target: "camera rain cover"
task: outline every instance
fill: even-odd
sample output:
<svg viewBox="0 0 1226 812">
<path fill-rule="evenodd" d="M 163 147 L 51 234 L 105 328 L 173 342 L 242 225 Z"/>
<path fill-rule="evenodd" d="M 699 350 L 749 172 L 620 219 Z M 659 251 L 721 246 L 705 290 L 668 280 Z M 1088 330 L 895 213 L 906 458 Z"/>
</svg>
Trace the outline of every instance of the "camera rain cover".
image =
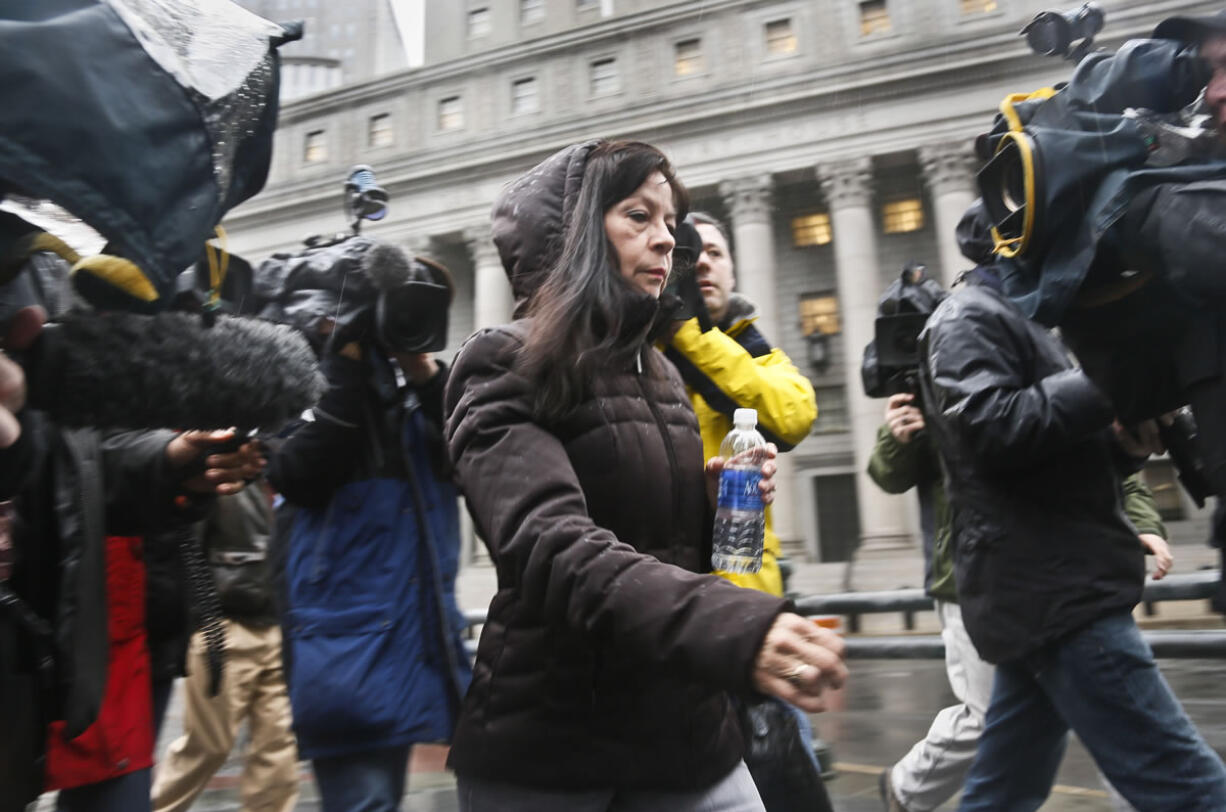
<svg viewBox="0 0 1226 812">
<path fill-rule="evenodd" d="M 0 133 L 0 187 L 57 203 L 103 234 L 145 273 L 165 302 L 179 272 L 192 264 L 225 212 L 262 189 L 267 176 L 276 121 L 279 75 L 278 45 L 301 36 L 300 25 L 276 25 L 226 0 L 27 0 L 0 4 L 0 107 L 5 110 L 6 125 Z"/>
</svg>

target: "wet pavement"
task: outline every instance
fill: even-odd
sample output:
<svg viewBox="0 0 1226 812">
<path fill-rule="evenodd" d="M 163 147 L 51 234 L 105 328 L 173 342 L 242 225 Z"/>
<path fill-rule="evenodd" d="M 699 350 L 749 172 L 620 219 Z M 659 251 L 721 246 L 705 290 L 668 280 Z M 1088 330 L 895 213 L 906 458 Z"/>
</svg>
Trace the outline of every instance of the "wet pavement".
<svg viewBox="0 0 1226 812">
<path fill-rule="evenodd" d="M 877 796 L 877 774 L 898 759 L 923 735 L 937 709 L 954 701 L 946 683 L 942 662 L 856 661 L 848 687 L 833 702 L 832 711 L 812 717 L 816 730 L 832 751 L 838 775 L 827 784 L 836 810 L 843 812 L 877 812 L 883 808 Z M 1226 753 L 1226 698 L 1221 695 L 1223 664 L 1211 660 L 1163 661 L 1162 670 L 1206 739 L 1219 753 Z M 1112 809 L 1086 751 L 1074 739 L 1058 775 L 1056 789 L 1041 809 L 1045 812 L 1107 812 Z M 443 769 L 444 747 L 419 747 L 412 760 L 404 806 L 405 812 L 454 812 L 459 809 L 454 793 L 454 778 Z M 218 774 L 209 790 L 193 808 L 202 812 L 234 812 L 239 809 L 235 789 L 240 762 L 235 758 Z M 320 809 L 308 768 L 304 763 L 303 794 L 296 808 L 300 812 L 315 812 Z M 955 799 L 941 809 L 956 809 Z"/>
<path fill-rule="evenodd" d="M 954 701 L 946 682 L 942 661 L 853 661 L 850 684 L 831 704 L 831 711 L 812 717 L 817 732 L 830 748 L 838 775 L 826 785 L 839 812 L 869 812 L 883 809 L 877 795 L 877 776 L 883 768 L 894 763 L 923 735 L 937 710 Z M 1211 746 L 1226 755 L 1226 701 L 1221 690 L 1226 661 L 1166 660 L 1159 663 L 1180 700 Z M 1044 812 L 1107 812 L 1112 809 L 1087 753 L 1075 740 L 1070 747 Z M 407 812 L 452 812 L 458 809 L 454 791 L 454 777 L 444 769 L 445 748 L 421 746 L 414 750 L 403 809 Z M 916 551 L 897 551 L 856 562 L 850 584 L 860 590 L 919 586 L 921 566 Z M 192 809 L 201 812 L 236 812 L 241 808 L 236 795 L 246 737 L 241 736 L 237 748 Z M 1204 601 L 1160 604 L 1157 618 L 1141 619 L 1144 626 L 1222 629 L 1222 618 L 1207 611 Z M 843 564 L 799 564 L 790 588 L 805 595 L 841 591 L 848 574 Z M 484 608 L 494 590 L 493 569 L 479 564 L 465 567 L 457 585 L 461 606 L 466 609 Z M 1216 563 L 1216 552 L 1194 543 L 1176 547 L 1177 571 L 1187 572 Z M 862 629 L 867 633 L 898 634 L 904 630 L 901 614 L 866 616 Z M 182 708 L 177 696 L 172 703 L 158 748 L 159 755 L 182 730 Z M 299 812 L 316 812 L 320 808 L 308 764 L 303 762 Z M 915 615 L 916 633 L 938 631 L 934 614 L 927 612 Z M 38 809 L 53 809 L 53 796 L 45 796 Z M 941 808 L 956 809 L 956 801 Z"/>
</svg>

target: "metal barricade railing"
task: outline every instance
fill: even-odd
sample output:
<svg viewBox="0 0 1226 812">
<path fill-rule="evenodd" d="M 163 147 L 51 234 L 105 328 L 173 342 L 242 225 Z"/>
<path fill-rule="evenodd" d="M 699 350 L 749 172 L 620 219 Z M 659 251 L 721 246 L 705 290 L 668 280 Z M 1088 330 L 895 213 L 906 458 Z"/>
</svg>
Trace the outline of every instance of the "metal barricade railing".
<svg viewBox="0 0 1226 812">
<path fill-rule="evenodd" d="M 905 614 L 933 610 L 933 600 L 919 588 L 889 591 L 859 592 L 806 596 L 796 600 L 797 611 L 803 615 L 840 615 L 854 617 L 862 614 L 901 612 Z M 848 659 L 938 659 L 944 657 L 944 645 L 939 635 L 916 634 L 912 635 L 870 635 L 846 638 Z M 1226 629 L 1220 630 L 1171 630 L 1142 632 L 1158 658 L 1199 658 L 1226 659 Z M 1141 601 L 1146 604 L 1173 601 L 1209 599 L 1216 590 L 1221 575 L 1217 570 L 1205 570 L 1194 573 L 1168 576 L 1159 581 L 1147 579 Z M 476 655 L 475 629 L 486 621 L 485 610 L 464 612 L 469 635 L 466 645 L 470 655 Z"/>
</svg>

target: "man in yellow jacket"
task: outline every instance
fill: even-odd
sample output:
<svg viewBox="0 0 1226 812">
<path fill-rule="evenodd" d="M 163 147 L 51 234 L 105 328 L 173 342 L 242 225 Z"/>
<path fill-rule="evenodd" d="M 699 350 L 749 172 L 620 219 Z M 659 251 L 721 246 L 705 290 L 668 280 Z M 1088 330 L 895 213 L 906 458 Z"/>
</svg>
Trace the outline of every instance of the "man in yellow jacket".
<svg viewBox="0 0 1226 812">
<path fill-rule="evenodd" d="M 818 413 L 812 384 L 779 348 L 771 346 L 754 325 L 756 310 L 753 304 L 735 292 L 735 272 L 724 227 L 711 216 L 696 212 L 691 215 L 704 246 L 696 265 L 696 274 L 704 303 L 715 327 L 703 333 L 696 317 L 679 323 L 665 352 L 682 374 L 698 419 L 706 460 L 718 455 L 721 441 L 730 429 L 735 408 L 753 408 L 758 412 L 759 431 L 782 451 L 790 450 L 807 435 Z M 771 507 L 766 512 L 765 549 L 761 571 L 750 574 L 719 573 L 736 584 L 781 596 L 784 589 L 778 563 L 780 543 L 772 528 Z"/>
</svg>

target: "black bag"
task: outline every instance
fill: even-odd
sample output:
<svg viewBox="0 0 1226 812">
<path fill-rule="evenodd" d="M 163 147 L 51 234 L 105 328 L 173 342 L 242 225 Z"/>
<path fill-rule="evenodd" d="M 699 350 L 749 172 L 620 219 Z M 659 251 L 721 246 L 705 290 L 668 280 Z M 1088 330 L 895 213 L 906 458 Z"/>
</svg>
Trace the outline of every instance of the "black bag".
<svg viewBox="0 0 1226 812">
<path fill-rule="evenodd" d="M 808 751 L 809 745 L 802 737 L 795 713 L 781 700 L 763 696 L 742 699 L 738 704 L 738 715 L 745 741 L 744 759 L 761 797 L 767 812 L 832 812 L 832 805 L 812 753 Z"/>
</svg>

